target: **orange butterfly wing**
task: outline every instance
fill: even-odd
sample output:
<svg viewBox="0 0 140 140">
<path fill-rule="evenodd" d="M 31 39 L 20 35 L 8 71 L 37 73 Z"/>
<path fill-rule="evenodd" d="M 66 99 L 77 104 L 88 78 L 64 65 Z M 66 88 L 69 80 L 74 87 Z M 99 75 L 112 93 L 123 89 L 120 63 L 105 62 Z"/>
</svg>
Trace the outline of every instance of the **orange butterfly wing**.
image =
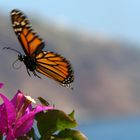
<svg viewBox="0 0 140 140">
<path fill-rule="evenodd" d="M 44 48 L 45 44 L 43 41 L 32 29 L 28 19 L 27 18 L 21 11 L 15 9 L 11 11 L 11 19 L 13 27 L 14 30 L 21 44 L 23 49 L 27 56 L 28 55 L 30 57 L 35 55 L 39 53 Z"/>
<path fill-rule="evenodd" d="M 36 70 L 40 73 L 41 73 L 50 78 L 55 80 L 64 86 L 72 88 L 71 83 L 73 82 L 74 78 L 73 71 L 70 63 L 65 58 L 58 54 L 56 53 L 43 51 L 37 55 L 36 58 L 37 62 L 36 63 Z"/>
</svg>

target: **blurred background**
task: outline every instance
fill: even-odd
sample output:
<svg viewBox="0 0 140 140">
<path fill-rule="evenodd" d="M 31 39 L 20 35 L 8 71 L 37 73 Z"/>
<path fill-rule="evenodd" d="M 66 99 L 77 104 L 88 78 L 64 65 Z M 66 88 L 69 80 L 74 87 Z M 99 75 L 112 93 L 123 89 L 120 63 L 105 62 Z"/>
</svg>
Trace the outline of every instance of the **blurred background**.
<svg viewBox="0 0 140 140">
<path fill-rule="evenodd" d="M 140 0 L 97 0 L 99 1 L 91 0 L 75 0 L 58 0 L 60 1 L 47 0 L 37 1 L 33 0 L 27 1 L 29 0 L 1 0 L 0 3 L 0 81 L 5 83 L 5 87 L 0 91 L 5 93 L 11 99 L 18 89 L 35 98 L 41 96 L 47 99 L 51 104 L 55 104 L 56 108 L 62 109 L 69 114 L 74 109 L 76 112 L 76 117 L 79 124 L 78 128 L 87 136 L 89 140 L 139 140 L 140 138 L 140 13 Z M 11 47 L 23 52 L 23 51 L 12 29 L 10 18 L 10 11 L 15 8 L 22 10 L 28 17 L 35 30 L 44 40 L 47 44 L 45 49 L 48 50 L 54 51 L 61 54 L 71 61 L 75 72 L 74 90 L 67 89 L 59 85 L 54 81 L 42 75 L 41 74 L 42 80 L 33 76 L 29 78 L 24 65 L 18 70 L 12 69 L 12 64 L 17 58 L 17 54 L 11 51 L 5 51 L 1 49 L 4 47 Z M 20 66 L 20 62 L 16 64 Z"/>
</svg>

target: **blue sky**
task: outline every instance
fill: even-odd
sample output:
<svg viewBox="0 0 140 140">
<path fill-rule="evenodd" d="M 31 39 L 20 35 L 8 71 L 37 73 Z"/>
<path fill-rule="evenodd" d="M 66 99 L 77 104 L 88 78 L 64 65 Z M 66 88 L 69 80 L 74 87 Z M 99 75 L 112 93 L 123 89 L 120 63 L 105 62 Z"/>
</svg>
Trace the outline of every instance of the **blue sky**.
<svg viewBox="0 0 140 140">
<path fill-rule="evenodd" d="M 138 0 L 84 0 L 42 0 L 38 1 L 34 0 L 1 0 L 0 4 L 0 8 L 8 14 L 11 10 L 12 9 L 16 8 L 20 9 L 26 13 L 26 15 L 30 15 L 30 12 L 34 13 L 38 17 L 44 17 L 44 20 L 48 18 L 53 21 L 78 28 L 84 29 L 94 33 L 97 32 L 102 33 L 109 36 L 126 38 L 127 39 L 131 41 L 136 41 L 140 42 L 140 1 Z"/>
</svg>

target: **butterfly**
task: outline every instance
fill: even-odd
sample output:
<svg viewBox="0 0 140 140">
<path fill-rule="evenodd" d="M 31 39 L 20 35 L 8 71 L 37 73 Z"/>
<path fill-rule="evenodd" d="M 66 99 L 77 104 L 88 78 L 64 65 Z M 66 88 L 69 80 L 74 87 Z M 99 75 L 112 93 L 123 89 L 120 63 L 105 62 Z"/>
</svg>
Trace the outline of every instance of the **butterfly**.
<svg viewBox="0 0 140 140">
<path fill-rule="evenodd" d="M 45 46 L 46 45 L 42 38 L 40 38 L 38 34 L 31 28 L 31 25 L 28 19 L 22 11 L 15 9 L 11 11 L 11 20 L 13 28 L 14 31 L 22 47 L 25 54 L 22 54 L 18 51 L 13 48 L 8 47 L 5 49 L 9 49 L 17 52 L 18 54 L 18 60 L 22 61 L 25 64 L 27 71 L 30 77 L 30 72 L 32 72 L 34 76 L 41 78 L 36 72 L 40 73 L 54 80 L 63 86 L 66 87 L 72 88 L 72 84 L 74 80 L 74 73 L 71 65 L 69 61 L 67 60 L 62 56 L 56 53 L 49 51 L 43 51 L 43 49 Z"/>
</svg>

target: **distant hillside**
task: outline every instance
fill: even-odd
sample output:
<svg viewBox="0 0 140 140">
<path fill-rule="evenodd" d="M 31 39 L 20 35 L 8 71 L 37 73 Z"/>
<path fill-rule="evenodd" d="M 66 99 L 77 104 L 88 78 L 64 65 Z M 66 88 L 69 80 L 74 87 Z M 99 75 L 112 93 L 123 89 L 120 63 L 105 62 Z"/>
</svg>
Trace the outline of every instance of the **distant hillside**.
<svg viewBox="0 0 140 140">
<path fill-rule="evenodd" d="M 57 107 L 61 108 L 69 112 L 75 109 L 76 111 L 77 117 L 84 119 L 84 117 L 95 118 L 103 117 L 108 116 L 125 115 L 135 113 L 140 113 L 140 54 L 140 50 L 128 42 L 126 43 L 111 40 L 89 35 L 83 32 L 74 32 L 73 30 L 65 29 L 46 21 L 40 22 L 36 19 L 30 17 L 33 27 L 47 43 L 46 50 L 52 50 L 62 54 L 70 60 L 74 67 L 75 75 L 74 91 L 64 88 L 60 86 L 52 80 L 42 76 L 43 79 L 41 80 L 33 76 L 29 77 L 27 73 L 24 64 L 19 70 L 15 70 L 12 68 L 12 64 L 17 57 L 16 53 L 9 51 L 4 51 L 1 49 L 5 46 L 9 46 L 17 49 L 18 50 L 22 51 L 21 47 L 12 29 L 9 16 L 10 15 L 4 16 L 1 15 L 0 32 L 0 81 L 5 82 L 5 93 L 9 92 L 9 96 L 16 92 L 17 89 L 20 89 L 24 92 L 35 97 L 42 96 L 46 98 L 53 104 Z"/>
</svg>

